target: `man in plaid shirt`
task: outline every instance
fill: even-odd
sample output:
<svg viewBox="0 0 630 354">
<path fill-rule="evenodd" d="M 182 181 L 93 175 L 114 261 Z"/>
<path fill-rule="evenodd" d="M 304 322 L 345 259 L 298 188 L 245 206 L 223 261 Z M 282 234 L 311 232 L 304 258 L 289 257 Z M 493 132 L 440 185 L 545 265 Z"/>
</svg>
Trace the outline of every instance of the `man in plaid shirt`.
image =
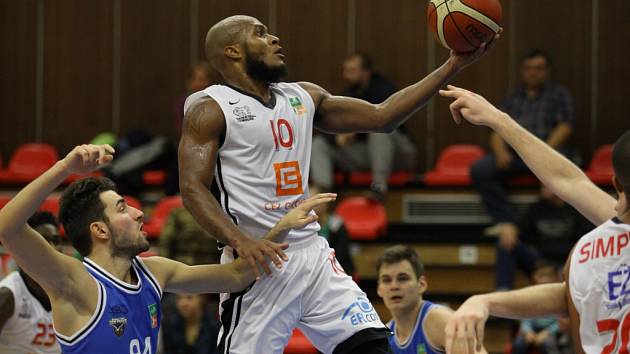
<svg viewBox="0 0 630 354">
<path fill-rule="evenodd" d="M 499 106 L 500 109 L 510 115 L 522 126 L 554 148 L 560 151 L 571 134 L 574 118 L 573 98 L 565 88 L 550 81 L 549 76 L 551 58 L 541 50 L 532 49 L 527 52 L 522 61 L 521 66 L 522 85 L 505 97 Z M 494 230 L 499 234 L 499 247 L 510 253 L 518 243 L 518 233 L 510 232 L 515 226 L 516 217 L 513 209 L 508 202 L 504 181 L 508 176 L 530 173 L 527 167 L 520 157 L 493 131 L 490 142 L 492 152 L 474 164 L 471 169 L 471 176 L 474 184 L 481 194 L 485 208 L 495 224 L 500 226 Z"/>
</svg>

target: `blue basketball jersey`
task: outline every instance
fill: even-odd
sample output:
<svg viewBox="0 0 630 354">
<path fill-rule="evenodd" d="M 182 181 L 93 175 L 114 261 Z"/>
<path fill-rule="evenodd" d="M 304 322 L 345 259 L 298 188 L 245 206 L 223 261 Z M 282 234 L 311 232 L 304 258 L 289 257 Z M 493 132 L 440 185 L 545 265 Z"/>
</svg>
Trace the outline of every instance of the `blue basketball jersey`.
<svg viewBox="0 0 630 354">
<path fill-rule="evenodd" d="M 415 326 L 411 335 L 405 343 L 399 343 L 396 336 L 395 322 L 392 319 L 388 325 L 390 329 L 395 335 L 388 337 L 389 342 L 394 354 L 442 354 L 444 352 L 434 347 L 433 345 L 429 343 L 423 331 L 424 320 L 431 309 L 438 305 L 436 305 L 428 301 L 423 301 Z"/>
<path fill-rule="evenodd" d="M 162 291 L 157 281 L 140 258 L 136 257 L 132 261 L 131 271 L 135 273 L 137 281 L 135 285 L 128 284 L 116 278 L 88 258 L 84 258 L 84 264 L 87 270 L 96 281 L 99 288 L 97 309 L 86 325 L 72 336 L 68 337 L 57 333 L 57 338 L 64 354 L 155 354 L 157 349 L 157 341 L 159 328 L 161 321 L 161 299 Z"/>
</svg>

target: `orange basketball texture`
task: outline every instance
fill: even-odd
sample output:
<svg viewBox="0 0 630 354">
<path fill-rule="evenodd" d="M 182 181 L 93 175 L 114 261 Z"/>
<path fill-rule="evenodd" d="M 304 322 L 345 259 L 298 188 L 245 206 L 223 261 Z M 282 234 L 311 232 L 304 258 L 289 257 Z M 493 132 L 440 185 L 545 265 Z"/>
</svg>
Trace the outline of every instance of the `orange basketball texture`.
<svg viewBox="0 0 630 354">
<path fill-rule="evenodd" d="M 502 8 L 499 0 L 429 0 L 427 15 L 429 27 L 433 34 L 435 39 L 445 47 L 459 53 L 465 53 L 474 51 L 484 42 L 490 42 L 499 30 L 502 17 Z"/>
</svg>

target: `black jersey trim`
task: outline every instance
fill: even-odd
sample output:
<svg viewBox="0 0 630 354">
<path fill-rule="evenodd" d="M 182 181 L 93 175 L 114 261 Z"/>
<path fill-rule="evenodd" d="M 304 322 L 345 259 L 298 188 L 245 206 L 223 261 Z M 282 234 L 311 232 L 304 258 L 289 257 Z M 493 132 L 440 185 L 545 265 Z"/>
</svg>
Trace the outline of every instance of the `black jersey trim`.
<svg viewBox="0 0 630 354">
<path fill-rule="evenodd" d="M 230 88 L 235 91 L 236 91 L 241 94 L 248 96 L 254 99 L 260 103 L 265 107 L 269 109 L 274 109 L 276 104 L 276 97 L 273 91 L 274 90 L 270 90 L 270 100 L 267 102 L 263 101 L 262 98 L 254 95 L 229 84 L 225 84 L 225 86 Z"/>
<path fill-rule="evenodd" d="M 161 299 L 163 295 L 163 292 L 161 287 L 157 281 L 157 280 L 140 257 L 135 257 L 133 261 L 136 265 L 149 281 L 156 292 L 159 298 Z"/>
<path fill-rule="evenodd" d="M 129 284 L 120 280 L 102 268 L 93 261 L 86 257 L 85 257 L 83 262 L 88 268 L 104 278 L 121 290 L 127 293 L 136 294 L 140 292 L 142 287 L 142 279 L 135 268 L 131 266 L 131 270 L 136 274 L 137 282 L 135 285 Z"/>
<path fill-rule="evenodd" d="M 97 310 L 87 324 L 75 334 L 71 336 L 65 336 L 60 334 L 55 331 L 55 335 L 60 343 L 66 346 L 72 346 L 76 345 L 79 341 L 83 340 L 98 324 L 102 318 L 107 300 L 107 295 L 103 285 L 95 277 L 94 279 L 98 286 L 99 292 Z"/>
<path fill-rule="evenodd" d="M 217 170 L 217 178 L 220 182 L 218 184 L 222 193 L 223 199 L 223 206 L 225 211 L 230 217 L 234 223 L 234 224 L 238 225 L 237 219 L 235 217 L 230 211 L 229 206 L 229 196 L 224 184 L 222 173 L 221 159 L 220 154 L 217 157 L 217 164 L 216 162 Z"/>
</svg>

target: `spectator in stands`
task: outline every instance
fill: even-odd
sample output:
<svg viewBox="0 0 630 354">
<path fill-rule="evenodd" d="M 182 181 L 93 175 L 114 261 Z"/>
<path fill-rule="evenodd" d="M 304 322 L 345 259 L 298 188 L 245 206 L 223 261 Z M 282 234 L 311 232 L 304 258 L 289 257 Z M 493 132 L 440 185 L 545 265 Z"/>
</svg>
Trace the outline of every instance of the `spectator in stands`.
<svg viewBox="0 0 630 354">
<path fill-rule="evenodd" d="M 208 264 L 219 263 L 219 253 L 216 239 L 206 232 L 195 220 L 188 210 L 182 207 L 172 209 L 162 229 L 159 239 L 159 247 L 160 255 L 189 265 Z"/>
<path fill-rule="evenodd" d="M 162 229 L 159 239 L 159 251 L 160 255 L 189 265 L 210 264 L 219 263 L 219 252 L 216 239 L 206 232 L 195 220 L 188 210 L 182 207 L 172 209 Z M 165 294 L 163 301 L 164 317 L 170 316 L 168 310 L 174 310 L 174 297 L 169 294 Z M 207 303 L 208 310 L 213 314 L 217 314 L 219 299 L 217 294 L 210 294 Z"/>
<path fill-rule="evenodd" d="M 570 136 L 574 119 L 573 99 L 565 88 L 550 81 L 549 76 L 552 62 L 550 57 L 544 51 L 532 49 L 525 54 L 521 64 L 521 73 L 522 85 L 505 97 L 498 107 L 508 114 L 522 126 L 554 148 L 562 149 Z M 484 205 L 495 224 L 516 222 L 514 212 L 507 199 L 507 194 L 504 184 L 506 177 L 530 172 L 520 157 L 493 131 L 490 139 L 491 153 L 475 163 L 472 167 L 470 172 L 473 183 L 481 194 Z"/>
<path fill-rule="evenodd" d="M 530 206 L 517 224 L 508 223 L 501 225 L 499 238 L 497 246 L 496 281 L 497 289 L 503 290 L 512 289 L 517 265 L 528 275 L 532 275 L 537 261 L 541 256 L 559 266 L 566 260 L 573 246 L 580 236 L 588 232 L 593 226 L 581 214 L 542 185 L 539 200 Z"/>
<path fill-rule="evenodd" d="M 407 245 L 397 245 L 386 249 L 377 261 L 376 267 L 378 283 L 377 292 L 392 315 L 392 320 L 387 324 L 393 333 L 389 338 L 390 346 L 394 354 L 414 354 L 419 353 L 432 354 L 443 353 L 445 349 L 445 325 L 454 312 L 446 307 L 434 304 L 422 298 L 428 286 L 425 276 L 424 267 L 415 251 Z M 486 353 L 485 348 L 479 353 Z"/>
<path fill-rule="evenodd" d="M 360 134 L 340 134 L 333 136 L 318 134 L 313 138 L 311 170 L 312 181 L 323 190 L 330 191 L 333 187 L 333 167 L 340 168 L 346 172 L 371 170 L 372 176 L 371 195 L 378 200 L 382 200 L 387 192 L 387 181 L 392 169 L 413 169 L 415 157 L 415 147 L 409 136 L 401 128 L 389 134 L 380 133 Z M 363 54 L 353 54 L 344 60 L 343 69 L 343 77 L 349 86 L 342 92 L 343 96 L 355 97 L 375 104 L 383 102 L 396 91 L 392 83 L 377 73 L 373 71 L 370 58 Z"/>
<path fill-rule="evenodd" d="M 322 205 L 314 207 L 314 210 L 318 216 L 318 221 L 321 226 L 319 234 L 327 240 L 331 248 L 335 250 L 335 256 L 346 273 L 351 276 L 355 276 L 355 267 L 350 252 L 350 246 L 348 233 L 344 225 L 344 221 L 338 214 L 329 212 L 335 207 L 335 204 Z M 321 192 L 317 186 L 310 186 L 309 191 L 311 195 L 315 195 Z"/>
<path fill-rule="evenodd" d="M 554 354 L 571 353 L 572 346 L 568 336 L 566 327 L 564 332 L 560 330 L 560 322 L 556 317 L 550 316 L 540 318 L 521 320 L 520 330 L 515 339 L 512 346 L 512 354 L 527 354 L 533 351 L 542 354 Z M 560 277 L 555 264 L 544 260 L 539 260 L 536 265 L 536 269 L 533 276 L 533 280 L 534 284 L 545 284 L 558 282 Z"/>
<path fill-rule="evenodd" d="M 163 354 L 212 354 L 216 353 L 216 347 L 218 331 L 218 324 L 215 316 L 212 315 L 205 305 L 205 295 L 201 294 L 176 294 L 176 312 L 169 315 L 167 320 L 163 321 L 163 332 L 162 330 L 163 350 Z"/>
</svg>

